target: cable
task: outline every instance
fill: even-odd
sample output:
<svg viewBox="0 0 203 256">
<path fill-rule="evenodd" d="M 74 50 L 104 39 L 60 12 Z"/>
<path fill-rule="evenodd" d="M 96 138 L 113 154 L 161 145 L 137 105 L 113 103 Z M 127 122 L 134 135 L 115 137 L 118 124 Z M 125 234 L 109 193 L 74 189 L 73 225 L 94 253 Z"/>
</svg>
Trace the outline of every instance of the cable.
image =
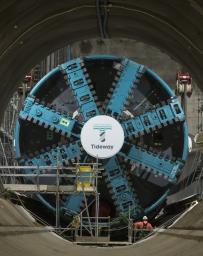
<svg viewBox="0 0 203 256">
<path fill-rule="evenodd" d="M 33 216 L 35 216 L 33 217 L 44 225 L 49 226 L 49 224 L 37 215 L 28 209 L 26 207 L 21 199 L 17 193 L 14 194 L 18 197 L 17 198 L 19 201 L 22 207 L 27 211 Z"/>
<path fill-rule="evenodd" d="M 99 26 L 99 28 L 101 36 L 102 39 L 106 37 L 105 36 L 104 34 L 102 22 L 100 10 L 100 0 L 96 0 L 96 8 L 97 18 Z"/>
<path fill-rule="evenodd" d="M 107 32 L 108 17 L 108 9 L 107 8 L 108 4 L 108 0 L 104 0 L 105 4 L 104 2 L 104 13 L 103 28 L 105 38 L 108 38 L 109 36 Z"/>
</svg>

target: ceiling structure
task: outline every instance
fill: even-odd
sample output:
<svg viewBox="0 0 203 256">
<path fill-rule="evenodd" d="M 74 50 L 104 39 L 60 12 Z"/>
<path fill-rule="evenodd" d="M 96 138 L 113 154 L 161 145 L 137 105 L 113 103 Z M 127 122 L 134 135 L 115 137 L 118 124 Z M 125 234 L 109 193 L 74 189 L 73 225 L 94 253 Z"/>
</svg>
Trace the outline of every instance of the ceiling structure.
<svg viewBox="0 0 203 256">
<path fill-rule="evenodd" d="M 2 113 L 9 98 L 14 91 L 17 84 L 30 69 L 44 57 L 56 49 L 73 42 L 86 39 L 102 37 L 135 39 L 157 47 L 165 52 L 181 64 L 192 73 L 197 83 L 201 86 L 203 63 L 203 5 L 202 1 L 194 0 L 174 0 L 168 1 L 158 0 L 154 1 L 148 0 L 113 0 L 109 1 L 77 0 L 72 1 L 26 0 L 17 1 L 11 0 L 0 0 L 0 79 L 1 83 L 0 90 L 1 99 L 0 104 L 1 113 Z M 98 12 L 98 3 L 105 3 L 99 7 L 100 12 Z M 100 17 L 101 12 L 107 15 Z"/>
</svg>

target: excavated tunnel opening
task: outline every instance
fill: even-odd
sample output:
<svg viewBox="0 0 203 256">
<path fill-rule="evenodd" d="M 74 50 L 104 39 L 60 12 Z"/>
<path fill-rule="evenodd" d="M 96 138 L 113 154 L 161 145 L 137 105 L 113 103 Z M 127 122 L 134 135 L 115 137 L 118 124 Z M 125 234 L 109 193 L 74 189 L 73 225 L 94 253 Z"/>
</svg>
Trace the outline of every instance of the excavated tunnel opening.
<svg viewBox="0 0 203 256">
<path fill-rule="evenodd" d="M 98 29 L 98 18 L 96 14 L 96 5 L 91 1 L 86 1 L 75 3 L 48 3 L 45 1 L 39 4 L 33 2 L 25 3 L 23 0 L 21 3 L 9 2 L 2 9 L 1 35 L 4 36 L 0 46 L 0 60 L 1 66 L 0 79 L 1 83 L 0 92 L 3 95 L 0 103 L 2 115 L 9 98 L 23 76 L 39 61 L 53 51 L 75 41 L 84 40 L 91 38 L 100 37 L 101 30 Z M 125 5 L 122 1 L 111 1 L 108 5 L 100 6 L 109 12 L 107 29 L 111 38 L 128 38 L 133 39 L 153 45 L 165 52 L 180 63 L 188 70 L 192 73 L 198 84 L 202 79 L 202 55 L 201 44 L 202 40 L 201 31 L 201 26 L 202 22 L 197 12 L 197 21 L 191 22 L 191 17 L 196 13 L 187 2 L 183 7 L 160 3 L 153 7 L 149 2 L 137 3 L 133 1 L 125 1 Z M 133 143 L 145 145 L 145 149 L 148 149 L 156 144 L 156 148 L 163 147 L 160 151 L 166 151 L 169 147 L 169 143 L 172 150 L 172 154 L 175 159 L 181 158 L 184 145 L 184 128 L 178 124 L 173 132 L 173 126 L 164 128 L 162 134 L 156 133 L 152 136 L 146 134 L 141 141 L 134 139 Z M 117 70 L 108 68 L 113 66 L 111 62 L 106 65 L 96 61 L 94 63 L 86 64 L 88 72 L 93 82 L 99 101 L 103 103 L 108 91 L 108 86 L 101 90 L 101 84 L 111 84 Z M 152 198 L 159 198 L 159 195 L 167 191 L 168 183 L 165 188 L 158 188 L 148 184 L 147 179 L 140 169 L 139 175 L 130 177 L 140 194 L 143 198 L 142 205 L 147 206 Z M 43 133 L 43 128 L 38 128 L 39 132 L 34 131 L 34 125 L 25 122 L 22 126 L 22 130 L 26 133 L 29 139 L 27 144 L 22 140 L 20 142 L 25 154 L 30 154 L 30 147 L 36 147 L 35 151 L 41 150 L 35 143 Z M 42 87 L 42 91 L 37 96 L 45 95 L 48 90 L 49 92 L 45 97 L 39 100 L 46 101 L 46 97 L 49 99 L 47 103 L 52 104 L 55 99 L 60 106 L 60 99 L 56 100 L 57 92 L 52 88 L 51 83 Z M 55 215 L 46 210 L 43 204 L 35 201 L 34 203 L 26 202 L 28 208 L 33 209 L 35 205 L 44 213 L 40 216 L 47 218 L 49 223 L 55 223 Z M 169 98 L 165 92 L 161 92 L 162 87 L 160 87 L 155 98 L 149 101 L 154 105 L 165 101 Z M 106 208 L 113 208 L 110 214 L 112 217 L 116 217 L 116 211 L 113 205 L 113 201 L 109 197 L 108 191 L 102 197 L 104 204 L 108 201 Z M 152 77 L 146 74 L 141 82 L 149 87 L 148 91 L 155 91 L 148 84 L 155 84 Z M 186 20 L 184 12 L 180 12 L 184 8 L 192 12 Z M 151 197 L 149 201 L 145 200 L 143 185 L 148 191 L 147 195 Z M 101 191 L 106 191 L 105 181 L 101 181 L 100 186 Z M 53 144 L 57 144 L 61 139 L 59 135 L 55 135 Z M 8 13 L 14 13 L 13 18 L 7 23 Z M 64 84 L 59 81 L 58 88 L 64 88 Z M 166 13 L 173 13 L 175 17 L 167 17 Z M 181 147 L 174 143 L 179 138 Z M 51 77 L 54 79 L 62 79 L 61 73 L 58 77 Z M 152 219 L 160 209 L 158 208 L 152 215 Z M 69 222 L 64 217 L 64 227 Z M 141 87 L 140 92 L 146 96 L 147 92 L 143 92 Z M 126 164 L 127 168 L 132 168 L 131 165 Z M 156 191 L 156 193 L 150 194 L 150 191 Z M 97 75 L 100 79 L 96 83 Z M 187 24 L 188 31 L 184 30 Z M 160 141 L 164 142 L 161 146 Z M 174 141 L 171 141 L 171 135 Z M 54 98 L 50 97 L 54 94 Z M 160 95 L 164 98 L 160 99 Z M 96 67 L 97 72 L 94 72 Z"/>
<path fill-rule="evenodd" d="M 165 82 L 153 71 L 147 67 L 132 61 L 126 58 L 108 55 L 95 55 L 71 60 L 58 66 L 43 77 L 27 93 L 22 91 L 23 99 L 16 123 L 15 136 L 15 150 L 18 163 L 25 167 L 17 172 L 24 177 L 17 179 L 19 184 L 37 184 L 39 190 L 45 184 L 51 186 L 56 185 L 55 170 L 50 167 L 60 166 L 63 177 L 59 178 L 59 186 L 75 186 L 73 192 L 67 195 L 62 192 L 58 197 L 59 211 L 56 216 L 57 208 L 56 195 L 47 189 L 39 196 L 37 192 L 23 199 L 26 206 L 50 224 L 54 226 L 57 217 L 61 228 L 65 229 L 63 235 L 70 240 L 74 231 L 73 223 L 76 216 L 80 216 L 80 236 L 88 236 L 88 230 L 83 230 L 88 218 L 95 218 L 96 203 L 94 194 L 77 191 L 79 182 L 83 182 L 73 172 L 71 178 L 67 178 L 75 168 L 75 163 L 79 163 L 84 168 L 84 164 L 96 162 L 96 160 L 85 152 L 80 145 L 80 135 L 83 125 L 94 116 L 106 115 L 112 117 L 122 125 L 125 135 L 125 142 L 118 154 L 105 160 L 99 160 L 102 169 L 96 190 L 99 194 L 99 219 L 110 217 L 108 224 L 100 223 L 101 233 L 109 233 L 111 242 L 128 240 L 129 232 L 129 223 L 137 221 L 147 214 L 151 222 L 166 204 L 166 198 L 181 172 L 187 155 L 187 132 L 183 110 L 175 94 Z M 42 169 L 35 169 L 37 165 Z"/>
</svg>

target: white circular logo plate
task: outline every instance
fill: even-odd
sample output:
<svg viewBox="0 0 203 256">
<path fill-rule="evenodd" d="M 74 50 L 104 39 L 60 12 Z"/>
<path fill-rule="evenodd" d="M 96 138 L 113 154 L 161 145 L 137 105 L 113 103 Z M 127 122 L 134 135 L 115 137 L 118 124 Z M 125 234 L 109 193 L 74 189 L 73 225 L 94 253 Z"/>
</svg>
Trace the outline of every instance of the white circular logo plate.
<svg viewBox="0 0 203 256">
<path fill-rule="evenodd" d="M 98 157 L 98 158 L 102 159 L 109 158 L 113 156 L 119 152 L 123 145 L 124 141 L 124 132 L 121 125 L 120 125 L 118 121 L 113 118 L 109 116 L 104 115 L 100 115 L 92 118 L 87 121 L 83 127 L 81 133 L 81 143 L 85 151 L 90 155 L 96 158 Z"/>
</svg>

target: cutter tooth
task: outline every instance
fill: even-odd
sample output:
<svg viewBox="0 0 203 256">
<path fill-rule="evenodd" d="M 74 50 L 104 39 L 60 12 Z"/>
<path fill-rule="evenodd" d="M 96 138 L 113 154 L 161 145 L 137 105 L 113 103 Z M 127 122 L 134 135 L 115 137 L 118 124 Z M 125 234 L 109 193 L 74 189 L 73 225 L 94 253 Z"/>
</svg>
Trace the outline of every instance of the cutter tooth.
<svg viewBox="0 0 203 256">
<path fill-rule="evenodd" d="M 108 103 L 108 99 L 105 99 L 104 104 L 107 104 Z"/>
<path fill-rule="evenodd" d="M 147 129 L 145 129 L 146 134 L 149 134 L 150 133 L 150 129 L 145 128 Z"/>
<path fill-rule="evenodd" d="M 160 172 L 158 172 L 158 175 L 159 177 L 163 177 L 163 174 Z"/>
<path fill-rule="evenodd" d="M 118 71 L 122 71 L 123 67 L 121 62 L 114 62 L 113 64 L 113 68 Z"/>
<path fill-rule="evenodd" d="M 90 74 L 86 73 L 84 75 L 86 79 L 89 79 L 89 75 Z"/>
<path fill-rule="evenodd" d="M 96 96 L 96 92 L 93 93 L 95 93 L 94 100 L 97 101 L 98 101 L 98 96 Z"/>
<path fill-rule="evenodd" d="M 43 121 L 38 121 L 38 125 L 41 126 L 43 126 Z"/>
<path fill-rule="evenodd" d="M 32 123 L 37 124 L 38 120 L 37 119 L 33 119 L 32 122 Z"/>
<path fill-rule="evenodd" d="M 47 123 L 45 123 L 44 126 L 44 128 L 49 128 L 49 124 Z"/>
<path fill-rule="evenodd" d="M 142 164 L 140 164 L 140 169 L 144 171 L 147 170 L 145 168 L 146 166 Z"/>
<path fill-rule="evenodd" d="M 90 87 L 90 83 L 94 89 L 93 83 L 92 85 L 92 81 L 89 77 L 87 80 L 87 82 Z"/>
<path fill-rule="evenodd" d="M 24 114 L 23 117 L 21 115 L 20 118 L 22 120 L 27 120 L 28 116 L 27 114 Z"/>
<path fill-rule="evenodd" d="M 64 161 L 67 166 L 69 165 L 69 160 L 65 159 Z"/>
<path fill-rule="evenodd" d="M 77 162 L 81 161 L 81 156 L 79 156 L 81 155 L 77 156 Z"/>
<path fill-rule="evenodd" d="M 134 161 L 133 160 L 129 160 L 129 164 L 133 165 L 134 163 Z"/>
<path fill-rule="evenodd" d="M 94 100 L 96 96 L 97 98 L 96 93 L 96 91 L 94 89 L 90 92 L 92 92 L 92 96 L 94 97 Z"/>
<path fill-rule="evenodd" d="M 131 91 L 135 90 L 138 84 L 135 82 L 134 82 L 131 88 Z"/>
<path fill-rule="evenodd" d="M 111 95 L 111 93 L 108 93 L 107 95 L 107 99 L 110 99 Z"/>
<path fill-rule="evenodd" d="M 119 76 L 120 77 L 122 72 L 120 71 L 122 70 L 118 70 L 116 74 L 116 76 Z"/>
<path fill-rule="evenodd" d="M 116 89 L 115 88 L 116 86 L 116 82 L 114 80 L 112 83 L 112 88 Z"/>
<path fill-rule="evenodd" d="M 32 119 L 33 118 L 28 115 L 27 118 L 28 121 L 31 121 Z"/>
<path fill-rule="evenodd" d="M 127 100 L 125 104 L 124 105 L 126 108 L 129 107 L 130 103 L 131 102 Z"/>
<path fill-rule="evenodd" d="M 59 69 L 62 74 L 66 74 L 66 71 L 60 66 L 59 65 Z"/>
<path fill-rule="evenodd" d="M 163 175 L 163 178 L 166 180 L 168 180 L 168 176 L 167 175 Z"/>
<path fill-rule="evenodd" d="M 65 131 L 61 131 L 61 135 L 65 136 L 66 134 L 66 132 Z"/>
</svg>

